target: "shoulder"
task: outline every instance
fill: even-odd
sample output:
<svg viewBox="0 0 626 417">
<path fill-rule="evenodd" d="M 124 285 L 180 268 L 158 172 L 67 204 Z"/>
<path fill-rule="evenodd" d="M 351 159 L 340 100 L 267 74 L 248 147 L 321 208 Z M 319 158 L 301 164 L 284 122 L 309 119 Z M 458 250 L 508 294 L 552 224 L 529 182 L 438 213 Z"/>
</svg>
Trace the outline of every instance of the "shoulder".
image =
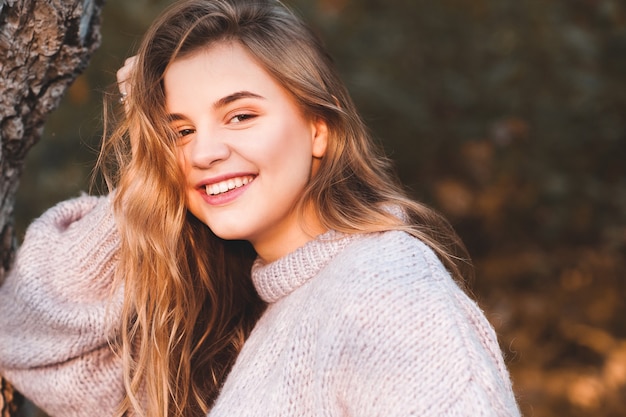
<svg viewBox="0 0 626 417">
<path fill-rule="evenodd" d="M 344 317 L 344 321 L 356 324 L 361 323 L 369 329 L 391 326 L 415 334 L 417 330 L 422 336 L 439 337 L 446 328 L 458 327 L 458 321 L 467 321 L 467 314 L 480 315 L 480 311 L 456 283 L 432 250 L 425 244 L 407 233 L 394 231 L 361 236 L 352 242 L 323 269 L 316 281 L 316 299 L 329 307 L 328 313 Z M 429 317 L 430 323 L 423 323 L 423 317 Z"/>
<path fill-rule="evenodd" d="M 483 400 L 493 405 L 509 397 L 510 385 L 495 333 L 480 308 L 455 282 L 431 249 L 421 241 L 403 232 L 385 232 L 355 240 L 328 265 L 325 297 L 335 301 L 326 311 L 328 321 L 324 327 L 324 340 L 331 340 L 340 345 L 335 351 L 344 353 L 338 360 L 348 369 L 373 368 L 372 375 L 388 375 L 387 379 L 372 384 L 372 390 L 383 390 L 389 380 L 394 392 L 405 391 L 405 398 L 424 398 L 424 393 L 440 393 L 425 401 L 435 409 L 444 408 L 454 402 L 469 395 L 469 388 L 485 393 L 481 399 L 467 399 L 472 405 Z M 369 384 L 367 378 L 359 384 Z"/>
<path fill-rule="evenodd" d="M 25 239 L 33 235 L 45 235 L 52 236 L 56 234 L 61 234 L 69 230 L 82 225 L 85 229 L 89 225 L 94 226 L 94 223 L 98 223 L 102 221 L 108 221 L 108 226 L 112 225 L 112 217 L 111 196 L 92 196 L 83 194 L 78 197 L 63 201 L 48 209 L 38 218 L 33 221 L 27 230 Z"/>
<path fill-rule="evenodd" d="M 108 294 L 119 247 L 119 237 L 109 197 L 83 196 L 64 201 L 49 209 L 29 226 L 21 246 L 17 252 L 15 262 L 5 284 L 7 288 L 14 286 L 16 291 L 26 297 L 40 296 L 45 302 L 57 298 L 77 300 L 81 298 L 90 299 L 97 295 Z"/>
<path fill-rule="evenodd" d="M 353 242 L 327 266 L 319 294 L 328 308 L 327 314 L 334 314 L 346 324 L 328 331 L 335 332 L 338 339 L 357 340 L 365 335 L 369 341 L 378 340 L 379 346 L 406 346 L 405 352 L 419 352 L 423 356 L 468 358 L 477 352 L 481 355 L 487 350 L 492 357 L 498 357 L 497 339 L 490 324 L 477 304 L 456 283 L 432 250 L 421 241 L 403 232 L 392 231 L 364 237 Z"/>
<path fill-rule="evenodd" d="M 404 282 L 405 284 L 420 285 L 448 285 L 453 284 L 452 278 L 431 248 L 418 239 L 404 232 L 398 231 L 391 231 L 387 232 L 368 234 L 356 239 L 341 252 L 327 267 L 334 268 L 336 273 L 343 273 L 342 280 L 355 281 L 350 284 L 362 283 L 367 288 L 373 284 L 385 285 Z"/>
<path fill-rule="evenodd" d="M 72 360 L 83 356 L 93 358 L 102 346 L 106 346 L 108 337 L 119 316 L 122 297 L 122 288 L 114 293 L 113 283 L 119 240 L 109 198 L 82 196 L 59 203 L 48 210 L 29 226 L 24 241 L 19 249 L 13 266 L 0 289 L 0 366 L 7 364 L 16 369 L 48 368 L 67 363 L 70 367 Z"/>
</svg>

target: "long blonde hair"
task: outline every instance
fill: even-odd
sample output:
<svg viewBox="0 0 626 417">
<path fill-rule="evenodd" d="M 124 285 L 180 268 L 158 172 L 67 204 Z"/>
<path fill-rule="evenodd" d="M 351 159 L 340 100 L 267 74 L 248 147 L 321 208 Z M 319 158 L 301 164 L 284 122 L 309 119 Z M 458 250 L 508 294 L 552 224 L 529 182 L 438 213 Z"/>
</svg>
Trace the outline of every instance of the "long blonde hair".
<svg viewBox="0 0 626 417">
<path fill-rule="evenodd" d="M 310 202 L 327 228 L 349 233 L 391 230 L 405 230 L 428 244 L 438 255 L 451 274 L 461 282 L 471 273 L 466 251 L 449 224 L 429 208 L 410 199 L 392 173 L 391 165 L 371 138 L 321 42 L 305 24 L 277 0 L 184 0 L 173 5 L 150 27 L 140 47 L 135 70 L 130 81 L 133 91 L 119 123 L 110 112 L 104 116 L 114 127 L 104 140 L 99 165 L 115 195 L 114 203 L 122 241 L 118 276 L 125 289 L 124 320 L 120 343 L 127 394 L 120 411 L 152 416 L 179 416 L 204 415 L 210 407 L 237 354 L 263 307 L 251 284 L 250 266 L 256 254 L 246 242 L 220 240 L 186 210 L 182 173 L 177 162 L 174 136 L 166 116 L 163 78 L 169 64 L 177 58 L 190 55 L 216 42 L 236 42 L 243 46 L 274 79 L 292 95 L 307 116 L 325 120 L 329 128 L 328 148 L 317 173 L 304 192 L 302 208 Z M 397 207 L 405 213 L 404 220 L 390 213 L 389 207 Z"/>
</svg>

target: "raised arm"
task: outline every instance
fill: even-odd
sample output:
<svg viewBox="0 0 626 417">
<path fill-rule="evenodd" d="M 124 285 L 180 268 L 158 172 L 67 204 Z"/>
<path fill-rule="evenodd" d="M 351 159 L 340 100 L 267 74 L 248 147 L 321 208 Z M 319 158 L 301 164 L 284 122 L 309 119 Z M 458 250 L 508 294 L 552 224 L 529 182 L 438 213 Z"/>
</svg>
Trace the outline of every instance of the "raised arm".
<svg viewBox="0 0 626 417">
<path fill-rule="evenodd" d="M 0 373 L 13 383 L 17 389 L 48 413 L 55 416 L 79 416 L 112 415 L 123 394 L 121 361 L 115 355 L 109 344 L 119 326 L 122 291 L 113 289 L 113 278 L 119 242 L 109 198 L 83 196 L 61 203 L 47 211 L 29 227 L 13 268 L 0 290 Z"/>
</svg>

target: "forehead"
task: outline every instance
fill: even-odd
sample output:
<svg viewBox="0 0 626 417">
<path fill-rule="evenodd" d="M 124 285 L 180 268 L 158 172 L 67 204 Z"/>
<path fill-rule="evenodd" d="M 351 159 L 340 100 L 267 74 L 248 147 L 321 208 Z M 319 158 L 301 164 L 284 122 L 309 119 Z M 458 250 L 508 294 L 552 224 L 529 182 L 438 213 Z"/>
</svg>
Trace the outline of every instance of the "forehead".
<svg viewBox="0 0 626 417">
<path fill-rule="evenodd" d="M 223 41 L 215 44 L 191 54 L 175 59 L 169 66 L 164 75 L 164 84 L 166 100 L 166 105 L 171 112 L 192 101 L 209 100 L 214 103 L 223 98 L 240 91 L 248 91 L 269 100 L 287 100 L 293 104 L 297 104 L 298 100 L 273 77 L 246 48 L 236 42 Z"/>
<path fill-rule="evenodd" d="M 235 77 L 243 77 L 247 78 L 254 76 L 258 78 L 269 77 L 269 74 L 259 61 L 253 57 L 251 53 L 237 42 L 230 42 L 222 41 L 198 50 L 194 52 L 175 59 L 171 62 L 164 74 L 165 79 L 173 79 L 180 75 L 196 76 L 186 81 L 195 81 L 195 77 L 209 77 L 213 78 L 230 76 Z"/>
<path fill-rule="evenodd" d="M 164 81 L 167 89 L 167 84 L 191 84 L 210 81 L 216 84 L 238 80 L 245 82 L 255 81 L 262 82 L 276 82 L 259 62 L 242 46 L 235 42 L 219 42 L 210 46 L 176 59 L 170 63 L 164 75 Z"/>
</svg>

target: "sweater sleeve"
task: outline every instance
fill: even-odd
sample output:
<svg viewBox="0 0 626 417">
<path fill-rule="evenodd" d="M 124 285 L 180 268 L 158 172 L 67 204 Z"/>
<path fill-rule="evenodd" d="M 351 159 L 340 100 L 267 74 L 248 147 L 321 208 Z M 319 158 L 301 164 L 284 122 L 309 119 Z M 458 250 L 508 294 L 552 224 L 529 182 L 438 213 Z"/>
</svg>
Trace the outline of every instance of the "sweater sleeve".
<svg viewBox="0 0 626 417">
<path fill-rule="evenodd" d="M 123 390 L 121 361 L 114 354 L 108 343 L 119 327 L 122 296 L 122 290 L 113 291 L 113 278 L 119 241 L 109 197 L 94 197 L 85 195 L 61 203 L 50 209 L 32 223 L 26 233 L 24 242 L 17 252 L 16 261 L 0 290 L 0 372 L 22 393 L 49 414 L 55 416 L 111 416 L 122 397 Z"/>
<path fill-rule="evenodd" d="M 347 250 L 346 256 L 358 260 L 351 271 L 345 271 L 349 278 L 342 284 L 350 287 L 350 295 L 342 300 L 341 313 L 343 324 L 333 338 L 338 341 L 338 370 L 335 391 L 340 393 L 342 407 L 348 410 L 348 415 L 366 417 L 383 416 L 388 417 L 413 415 L 425 417 L 519 417 L 519 411 L 495 333 L 479 308 L 454 282 L 432 251 L 420 242 L 402 233 L 387 233 L 383 239 L 373 241 L 371 247 L 356 247 Z"/>
</svg>

